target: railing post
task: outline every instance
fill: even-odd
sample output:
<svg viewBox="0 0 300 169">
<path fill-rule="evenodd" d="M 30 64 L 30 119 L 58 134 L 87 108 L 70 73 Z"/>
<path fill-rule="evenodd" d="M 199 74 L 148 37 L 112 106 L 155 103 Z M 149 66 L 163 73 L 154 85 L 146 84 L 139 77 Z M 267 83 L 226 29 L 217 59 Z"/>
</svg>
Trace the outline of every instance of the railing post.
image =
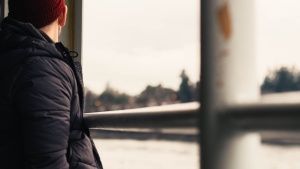
<svg viewBox="0 0 300 169">
<path fill-rule="evenodd" d="M 259 97 L 259 89 L 256 81 L 255 72 L 254 25 L 254 1 L 228 0 L 201 0 L 201 76 L 202 86 L 200 127 L 201 129 L 201 169 L 256 169 L 256 160 L 258 156 L 257 152 L 260 144 L 260 138 L 258 134 L 242 133 L 235 129 L 229 128 L 219 119 L 221 110 L 225 109 L 229 106 L 234 104 L 257 101 Z"/>
</svg>

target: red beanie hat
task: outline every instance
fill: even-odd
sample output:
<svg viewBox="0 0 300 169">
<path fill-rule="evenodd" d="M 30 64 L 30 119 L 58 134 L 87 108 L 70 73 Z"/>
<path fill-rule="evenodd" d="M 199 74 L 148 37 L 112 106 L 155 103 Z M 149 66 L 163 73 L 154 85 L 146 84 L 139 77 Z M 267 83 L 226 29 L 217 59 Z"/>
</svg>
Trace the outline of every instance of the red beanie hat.
<svg viewBox="0 0 300 169">
<path fill-rule="evenodd" d="M 19 21 L 27 23 L 31 23 L 33 25 L 38 29 L 43 27 L 51 23 L 56 19 L 57 19 L 62 12 L 64 8 L 65 2 L 65 0 L 9 0 L 8 4 L 9 10 L 8 16 L 9 16 Z"/>
</svg>

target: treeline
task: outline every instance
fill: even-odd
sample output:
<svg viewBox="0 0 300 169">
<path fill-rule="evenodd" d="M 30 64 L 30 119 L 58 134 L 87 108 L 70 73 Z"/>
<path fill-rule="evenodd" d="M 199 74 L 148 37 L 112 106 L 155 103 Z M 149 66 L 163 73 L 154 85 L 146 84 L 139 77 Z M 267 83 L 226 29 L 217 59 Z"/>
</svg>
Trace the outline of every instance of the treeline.
<svg viewBox="0 0 300 169">
<path fill-rule="evenodd" d="M 140 94 L 136 96 L 132 96 L 125 93 L 121 93 L 117 90 L 112 88 L 108 85 L 104 91 L 99 95 L 87 90 L 86 95 L 86 105 L 85 112 L 94 112 L 116 110 L 137 108 L 170 104 L 179 103 L 190 102 L 199 100 L 200 90 L 200 83 L 199 81 L 195 84 L 190 81 L 188 76 L 184 70 L 180 73 L 181 82 L 179 86 L 178 85 L 178 90 L 167 88 L 160 84 L 156 86 L 147 85 Z M 281 67 L 270 72 L 265 78 L 261 87 L 261 94 L 294 91 L 300 90 L 300 72 L 293 68 Z"/>
<path fill-rule="evenodd" d="M 262 94 L 271 93 L 285 92 L 292 91 L 296 91 L 300 90 L 300 72 L 294 68 L 282 67 L 279 68 L 274 70 L 269 73 L 265 78 L 261 87 L 261 92 Z"/>
<path fill-rule="evenodd" d="M 195 84 L 191 83 L 189 78 L 184 69 L 180 74 L 181 82 L 177 90 L 171 89 L 172 88 L 167 88 L 160 84 L 155 86 L 148 85 L 139 95 L 135 96 L 131 96 L 125 93 L 122 93 L 115 89 L 107 85 L 106 89 L 99 95 L 96 94 L 91 91 L 87 90 L 86 93 L 86 101 L 85 112 L 94 112 L 115 110 L 128 109 L 144 107 L 163 105 L 169 104 L 189 102 L 198 100 L 198 96 L 200 91 L 199 88 L 199 81 Z"/>
</svg>

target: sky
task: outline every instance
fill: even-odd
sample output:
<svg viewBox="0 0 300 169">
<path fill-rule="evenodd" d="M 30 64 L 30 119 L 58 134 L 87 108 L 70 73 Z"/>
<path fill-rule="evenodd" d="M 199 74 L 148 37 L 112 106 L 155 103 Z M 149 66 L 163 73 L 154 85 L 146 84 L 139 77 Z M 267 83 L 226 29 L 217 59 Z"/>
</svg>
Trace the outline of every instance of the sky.
<svg viewBox="0 0 300 169">
<path fill-rule="evenodd" d="M 294 67 L 300 71 L 300 0 L 257 0 L 256 5 L 257 9 L 256 9 L 257 47 L 256 59 L 257 61 L 257 75 L 262 82 L 263 76 L 269 72 L 268 71 L 281 66 Z"/>
<path fill-rule="evenodd" d="M 165 87 L 169 87 L 177 90 L 180 83 L 180 73 L 184 68 L 192 83 L 195 83 L 200 78 L 200 58 L 199 11 L 199 0 L 95 0 L 84 1 L 83 36 L 83 59 L 84 79 L 86 87 L 98 94 L 104 90 L 108 84 L 119 91 L 134 95 L 138 94 L 148 85 L 156 85 L 161 84 Z M 272 69 L 282 66 L 295 67 L 300 70 L 300 49 L 299 45 L 300 35 L 300 0 L 255 0 L 256 7 L 254 15 L 255 19 L 256 51 L 256 68 L 254 71 L 259 83 L 262 83 L 264 76 Z"/>
</svg>

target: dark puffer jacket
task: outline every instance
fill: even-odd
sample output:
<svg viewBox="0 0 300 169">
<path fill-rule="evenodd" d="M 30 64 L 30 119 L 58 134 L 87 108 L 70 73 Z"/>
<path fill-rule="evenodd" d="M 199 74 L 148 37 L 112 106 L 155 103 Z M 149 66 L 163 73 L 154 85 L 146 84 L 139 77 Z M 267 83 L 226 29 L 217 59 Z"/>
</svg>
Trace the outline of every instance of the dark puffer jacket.
<svg viewBox="0 0 300 169">
<path fill-rule="evenodd" d="M 0 41 L 0 132 L 0 169 L 74 169 L 101 169 L 102 167 L 99 156 L 87 129 L 83 122 L 84 97 L 81 72 L 73 61 L 65 47 L 60 43 L 53 43 L 51 39 L 44 33 L 36 29 L 30 24 L 22 23 L 10 18 L 6 18 L 1 22 Z"/>
</svg>

